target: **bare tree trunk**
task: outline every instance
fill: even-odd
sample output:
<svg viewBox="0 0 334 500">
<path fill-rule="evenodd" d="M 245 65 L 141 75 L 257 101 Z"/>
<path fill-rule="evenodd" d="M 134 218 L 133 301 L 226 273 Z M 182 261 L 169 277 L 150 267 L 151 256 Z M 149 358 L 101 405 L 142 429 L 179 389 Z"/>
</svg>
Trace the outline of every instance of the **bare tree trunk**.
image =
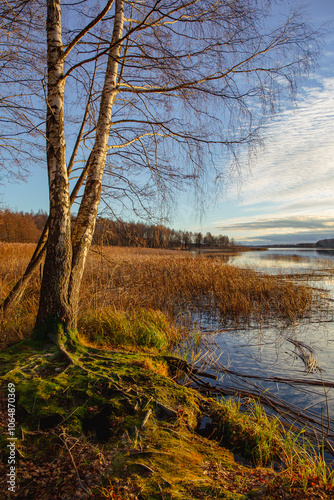
<svg viewBox="0 0 334 500">
<path fill-rule="evenodd" d="M 60 0 L 47 0 L 48 86 L 46 135 L 47 139 L 47 158 L 50 199 L 49 232 L 41 290 L 41 295 L 35 330 L 37 335 L 43 337 L 53 337 L 58 334 L 60 324 L 66 329 L 72 327 L 75 319 L 68 300 L 68 287 L 71 270 L 72 251 L 71 240 L 71 227 L 69 185 L 65 154 L 64 114 L 64 91 L 65 81 L 63 77 L 63 63 Z"/>
<path fill-rule="evenodd" d="M 24 293 L 35 271 L 40 264 L 45 254 L 49 231 L 49 218 L 48 218 L 33 255 L 22 277 L 18 281 L 0 306 L 0 311 L 3 316 L 22 299 Z M 67 175 L 70 176 L 81 141 L 86 123 L 92 96 L 93 85 L 96 73 L 96 66 L 95 69 L 90 88 L 90 90 L 85 111 L 81 125 L 73 150 L 67 169 Z M 83 184 L 89 168 L 91 159 L 91 155 L 90 155 L 82 172 L 74 187 L 70 197 L 70 207 L 74 203 L 79 191 Z"/>
<path fill-rule="evenodd" d="M 117 92 L 117 74 L 118 70 L 124 19 L 124 0 L 116 0 L 114 27 L 101 100 L 94 147 L 89 159 L 89 165 L 85 189 L 72 238 L 70 212 L 71 200 L 69 194 L 68 175 L 65 159 L 65 142 L 63 116 L 63 104 L 64 90 L 60 11 L 59 0 L 49 0 L 47 24 L 48 40 L 48 75 L 47 154 L 49 178 L 50 202 L 49 233 L 41 291 L 41 295 L 35 330 L 37 338 L 49 338 L 59 344 L 71 339 L 75 330 L 80 286 L 87 255 L 92 241 L 101 191 L 102 178 L 106 160 L 111 119 L 111 111 Z"/>
<path fill-rule="evenodd" d="M 116 0 L 114 29 L 109 54 L 97 125 L 95 142 L 91 156 L 91 166 L 88 172 L 84 195 L 80 207 L 72 237 L 73 250 L 72 269 L 69 287 L 69 302 L 77 315 L 80 286 L 87 256 L 93 237 L 95 226 L 98 207 L 100 201 L 102 180 L 106 159 L 111 121 L 111 113 L 117 92 L 117 75 L 119 64 L 119 59 L 122 45 L 120 41 L 123 33 L 124 15 L 124 0 Z"/>
</svg>

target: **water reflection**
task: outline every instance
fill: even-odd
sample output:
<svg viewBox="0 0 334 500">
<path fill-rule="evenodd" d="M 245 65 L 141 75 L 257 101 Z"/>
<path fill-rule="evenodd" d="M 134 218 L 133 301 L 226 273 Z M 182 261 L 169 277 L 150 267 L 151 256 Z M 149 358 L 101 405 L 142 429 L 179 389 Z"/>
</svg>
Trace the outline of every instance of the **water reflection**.
<svg viewBox="0 0 334 500">
<path fill-rule="evenodd" d="M 318 254 L 323 257 L 329 256 L 333 258 L 334 260 L 334 249 L 329 250 L 323 249 L 316 249 L 317 254 Z"/>
<path fill-rule="evenodd" d="M 245 252 L 231 257 L 230 262 L 241 267 L 250 267 L 255 269 L 259 267 L 265 269 L 271 268 L 273 273 L 277 274 L 282 269 L 290 268 L 297 272 L 298 270 L 307 268 L 314 269 L 325 267 L 332 270 L 334 267 L 334 250 L 302 249 L 271 249 L 264 251 Z"/>
<path fill-rule="evenodd" d="M 203 359 L 207 369 L 220 370 L 221 379 L 218 383 L 230 387 L 240 387 L 240 383 L 255 384 L 258 391 L 264 393 L 268 391 L 291 405 L 296 405 L 325 421 L 328 413 L 331 419 L 334 415 L 334 388 L 321 386 L 334 383 L 334 324 L 332 311 L 329 313 L 315 314 L 309 319 L 302 320 L 288 327 L 277 322 L 269 327 L 263 328 L 259 326 L 245 329 L 225 329 L 213 318 L 206 318 L 202 323 L 204 333 L 201 353 L 206 353 Z M 230 257 L 231 264 L 265 273 L 283 274 L 304 279 L 308 285 L 322 289 L 329 301 L 334 301 L 334 251 L 307 249 L 273 249 L 266 252 L 250 252 Z M 307 363 L 307 352 L 312 353 L 316 369 L 310 369 Z M 276 381 L 283 378 L 300 380 L 300 384 L 290 384 Z M 334 420 L 331 424 L 331 432 L 334 438 Z M 307 385 L 314 380 L 318 385 Z M 303 360 L 303 345 L 305 348 Z"/>
</svg>

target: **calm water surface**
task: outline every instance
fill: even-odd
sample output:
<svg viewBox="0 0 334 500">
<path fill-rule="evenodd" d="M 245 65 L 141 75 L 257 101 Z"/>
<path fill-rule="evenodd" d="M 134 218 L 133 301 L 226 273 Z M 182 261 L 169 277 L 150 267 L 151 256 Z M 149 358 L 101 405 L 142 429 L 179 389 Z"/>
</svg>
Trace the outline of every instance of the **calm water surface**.
<svg viewBox="0 0 334 500">
<path fill-rule="evenodd" d="M 279 320 L 271 326 L 262 327 L 256 326 L 242 330 L 226 329 L 218 333 L 211 333 L 220 326 L 213 318 L 207 319 L 203 329 L 205 333 L 202 350 L 211 352 L 211 360 L 219 358 L 219 362 L 233 371 L 255 376 L 294 378 L 309 380 L 325 380 L 334 382 L 334 316 L 332 311 L 334 302 L 334 251 L 318 251 L 314 249 L 269 249 L 268 251 L 246 252 L 230 258 L 229 264 L 269 274 L 285 274 L 298 281 L 322 290 L 329 308 L 328 313 L 316 311 L 311 318 L 299 321 L 290 326 L 280 324 Z M 280 398 L 295 405 L 315 412 L 319 415 L 327 415 L 329 410 L 330 417 L 334 419 L 334 389 L 325 389 L 321 387 L 305 386 L 292 387 L 291 385 L 259 381 L 252 381 L 263 391 L 270 391 Z M 290 340 L 303 343 L 313 350 L 313 358 L 319 370 L 309 372 L 300 356 L 300 352 Z M 240 378 L 227 375 L 221 372 L 221 383 L 231 386 L 240 385 Z M 334 432 L 334 420 L 332 423 Z"/>
</svg>

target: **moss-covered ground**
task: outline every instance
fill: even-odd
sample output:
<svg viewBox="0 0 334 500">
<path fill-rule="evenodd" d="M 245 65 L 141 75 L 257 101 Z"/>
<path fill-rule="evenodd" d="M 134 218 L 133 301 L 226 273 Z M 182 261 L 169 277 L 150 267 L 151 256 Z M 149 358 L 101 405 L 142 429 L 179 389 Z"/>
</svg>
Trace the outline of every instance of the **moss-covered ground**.
<svg viewBox="0 0 334 500">
<path fill-rule="evenodd" d="M 142 500 L 243 499 L 334 498 L 331 485 L 307 478 L 306 485 L 287 477 L 283 469 L 276 471 L 270 466 L 265 466 L 256 449 L 258 445 L 255 429 L 258 424 L 249 415 L 243 428 L 232 418 L 227 406 L 203 397 L 196 391 L 176 383 L 171 374 L 166 357 L 157 351 L 101 350 L 86 346 L 79 350 L 76 364 L 69 364 L 68 359 L 53 346 L 41 346 L 30 341 L 25 341 L 0 352 L 1 402 L 3 413 L 0 448 L 2 456 L 0 482 L 0 498 L 57 499 L 87 498 L 134 499 Z M 15 384 L 16 405 L 16 493 L 7 491 L 8 454 L 7 413 L 8 383 Z M 212 435 L 204 437 L 198 429 L 204 416 L 211 419 Z M 249 458 L 248 462 L 235 461 L 235 450 Z"/>
</svg>

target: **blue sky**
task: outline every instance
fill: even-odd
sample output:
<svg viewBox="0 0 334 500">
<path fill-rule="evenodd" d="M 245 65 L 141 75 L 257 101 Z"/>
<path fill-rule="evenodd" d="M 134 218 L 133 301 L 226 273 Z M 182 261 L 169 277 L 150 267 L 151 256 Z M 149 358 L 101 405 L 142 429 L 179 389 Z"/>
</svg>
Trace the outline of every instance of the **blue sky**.
<svg viewBox="0 0 334 500">
<path fill-rule="evenodd" d="M 196 219 L 191 199 L 180 198 L 174 219 L 170 225 L 178 229 L 226 234 L 237 241 L 254 244 L 291 243 L 314 242 L 323 238 L 334 237 L 334 0 L 306 0 L 304 5 L 311 18 L 317 23 L 332 21 L 333 34 L 328 33 L 316 73 L 301 87 L 297 96 L 296 105 L 284 110 L 280 115 L 276 116 L 266 128 L 266 147 L 259 155 L 251 170 L 245 169 L 241 178 L 236 175 L 232 175 L 226 189 L 217 200 L 209 199 L 205 205 L 205 213 L 200 220 Z M 13 182 L 0 186 L 0 205 L 16 210 L 31 211 L 48 210 L 47 174 L 45 170 L 33 165 L 27 182 Z M 293 6 L 296 2 L 287 0 L 288 5 Z"/>
<path fill-rule="evenodd" d="M 210 200 L 206 206 L 206 213 L 199 225 L 193 220 L 190 209 L 184 204 L 182 217 L 179 222 L 180 227 L 226 234 L 237 241 L 253 244 L 298 243 L 314 242 L 324 238 L 334 238 L 334 34 L 328 33 L 326 37 L 319 62 L 315 72 L 299 90 L 295 105 L 285 110 L 271 121 L 266 130 L 266 147 L 259 155 L 250 171 L 246 168 L 242 173 L 242 179 L 237 175 L 231 178 L 226 190 L 214 207 L 210 207 Z M 304 4 L 311 19 L 318 23 L 329 21 L 334 33 L 334 0 L 309 0 Z"/>
</svg>

